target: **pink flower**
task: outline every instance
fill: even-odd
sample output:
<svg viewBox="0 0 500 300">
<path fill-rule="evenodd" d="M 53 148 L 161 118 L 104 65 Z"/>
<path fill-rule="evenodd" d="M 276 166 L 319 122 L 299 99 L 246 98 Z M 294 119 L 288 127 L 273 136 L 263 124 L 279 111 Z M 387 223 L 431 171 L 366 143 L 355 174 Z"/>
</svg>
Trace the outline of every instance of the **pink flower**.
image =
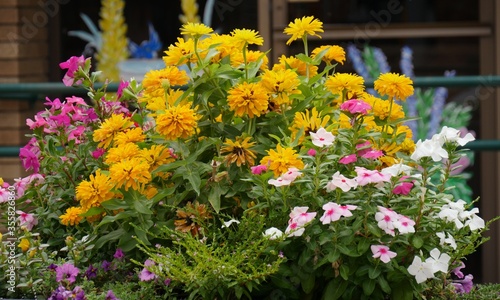
<svg viewBox="0 0 500 300">
<path fill-rule="evenodd" d="M 415 221 L 414 221 L 407 217 L 403 215 L 398 215 L 398 219 L 394 222 L 393 223 L 394 227 L 398 230 L 400 234 L 413 233 L 415 232 L 414 225 L 416 224 Z"/>
<path fill-rule="evenodd" d="M 340 109 L 344 111 L 347 111 L 352 114 L 360 114 L 365 115 L 369 112 L 367 111 L 373 108 L 372 107 L 364 101 L 356 99 L 352 99 L 346 101 L 340 105 Z"/>
<path fill-rule="evenodd" d="M 395 235 L 394 231 L 395 227 L 394 224 L 398 219 L 398 214 L 392 210 L 379 206 L 378 205 L 378 210 L 380 211 L 375 214 L 375 218 L 378 223 L 378 226 L 388 234 L 393 236 Z"/>
<path fill-rule="evenodd" d="M 415 185 L 411 182 L 402 182 L 395 186 L 395 187 L 392 192 L 393 194 L 400 195 L 408 195 L 413 187 Z"/>
<path fill-rule="evenodd" d="M 302 175 L 302 173 L 296 168 L 293 167 L 289 168 L 287 172 L 281 175 L 281 179 L 282 178 L 285 180 L 292 182 L 298 177 Z"/>
<path fill-rule="evenodd" d="M 296 236 L 300 236 L 304 233 L 305 229 L 304 227 L 297 222 L 291 222 L 285 231 L 288 237 Z"/>
<path fill-rule="evenodd" d="M 370 151 L 366 151 L 362 156 L 363 158 L 372 159 L 376 159 L 384 155 L 383 151 L 379 150 L 368 150 Z"/>
<path fill-rule="evenodd" d="M 26 171 L 32 168 L 33 172 L 38 173 L 40 167 L 40 163 L 38 159 L 38 155 L 34 153 L 33 149 L 34 150 L 40 150 L 29 144 L 19 149 L 21 150 L 20 151 L 19 156 L 24 167 Z"/>
<path fill-rule="evenodd" d="M 139 275 L 139 279 L 142 281 L 150 281 L 156 279 L 158 276 L 156 274 L 151 271 L 147 269 L 147 267 L 155 265 L 154 261 L 147 259 L 144 264 L 145 267 L 143 269 Z"/>
<path fill-rule="evenodd" d="M 80 139 L 81 137 L 84 133 L 86 129 L 86 127 L 81 125 L 71 130 L 71 131 L 68 135 L 68 141 L 75 140 L 76 144 L 78 144 L 82 141 Z"/>
<path fill-rule="evenodd" d="M 252 166 L 251 169 L 252 174 L 256 175 L 260 175 L 261 174 L 267 170 L 267 166 L 263 165 L 259 165 L 255 166 Z"/>
<path fill-rule="evenodd" d="M 78 68 L 85 65 L 85 59 L 83 55 L 79 57 L 73 56 L 71 57 L 65 62 L 60 63 L 59 65 L 61 69 L 67 69 L 67 71 L 63 78 L 63 83 L 67 86 L 71 86 L 75 84 L 74 79 L 75 72 L 79 69 Z M 76 84 L 80 84 L 79 80 Z"/>
<path fill-rule="evenodd" d="M 356 188 L 358 184 L 357 184 L 356 180 L 347 178 L 338 171 L 336 173 L 332 175 L 332 180 L 328 182 L 326 186 L 326 190 L 330 192 L 331 191 L 335 190 L 336 188 L 340 188 L 343 192 L 347 192 L 348 191 L 352 188 Z"/>
<path fill-rule="evenodd" d="M 307 213 L 308 207 L 295 207 L 289 215 L 290 219 L 289 223 L 293 223 L 295 222 L 299 224 L 301 226 L 306 224 L 312 221 L 315 217 L 317 213 L 315 212 Z"/>
<path fill-rule="evenodd" d="M 324 215 L 320 218 L 320 221 L 324 224 L 328 224 L 335 221 L 339 220 L 341 216 L 348 217 L 352 216 L 352 213 L 349 211 L 357 208 L 357 206 L 351 205 L 340 205 L 336 203 L 330 202 L 329 202 L 322 206 L 325 211 Z"/>
<path fill-rule="evenodd" d="M 357 157 L 356 154 L 353 154 L 342 157 L 339 161 L 339 163 L 344 164 L 349 164 L 357 161 Z"/>
<path fill-rule="evenodd" d="M 365 168 L 361 167 L 355 167 L 355 170 L 358 176 L 356 178 L 358 185 L 363 186 L 372 183 L 377 183 L 386 182 L 390 181 L 391 176 L 387 174 L 384 174 L 377 170 L 369 170 Z"/>
<path fill-rule="evenodd" d="M 310 131 L 310 135 L 312 139 L 312 143 L 316 146 L 321 147 L 328 146 L 332 145 L 335 140 L 335 136 L 330 132 L 329 132 L 322 127 L 315 133 Z"/>
<path fill-rule="evenodd" d="M 70 263 L 64 263 L 63 265 L 59 266 L 56 267 L 56 280 L 57 282 L 66 281 L 69 283 L 74 283 L 79 273 L 79 269 L 72 264 Z"/>
<path fill-rule="evenodd" d="M 15 194 L 14 192 L 14 196 L 9 189 L 8 191 L 8 187 L 1 187 L 0 190 L 0 204 L 3 203 L 5 203 L 12 199 L 15 199 Z"/>
<path fill-rule="evenodd" d="M 373 254 L 372 258 L 380 258 L 381 262 L 387 263 L 393 258 L 397 256 L 397 253 L 393 252 L 388 249 L 390 248 L 384 245 L 371 245 L 371 250 Z"/>
<path fill-rule="evenodd" d="M 33 129 L 41 127 L 44 127 L 47 123 L 43 116 L 42 117 L 42 112 L 38 112 L 34 117 L 35 121 L 32 120 L 28 118 L 27 120 L 26 118 L 26 123 L 29 128 L 33 130 Z"/>
<path fill-rule="evenodd" d="M 318 152 L 314 149 L 312 148 L 308 150 L 307 153 L 309 156 L 315 156 L 317 153 Z"/>
<path fill-rule="evenodd" d="M 34 215 L 35 214 L 27 213 L 19 210 L 15 212 L 19 215 L 18 219 L 20 226 L 24 226 L 29 231 L 31 231 L 34 226 L 38 224 L 38 222 Z"/>
<path fill-rule="evenodd" d="M 281 177 L 276 178 L 278 179 L 270 179 L 269 178 L 268 183 L 276 187 L 287 186 L 291 184 L 291 181 L 285 179 Z"/>
</svg>

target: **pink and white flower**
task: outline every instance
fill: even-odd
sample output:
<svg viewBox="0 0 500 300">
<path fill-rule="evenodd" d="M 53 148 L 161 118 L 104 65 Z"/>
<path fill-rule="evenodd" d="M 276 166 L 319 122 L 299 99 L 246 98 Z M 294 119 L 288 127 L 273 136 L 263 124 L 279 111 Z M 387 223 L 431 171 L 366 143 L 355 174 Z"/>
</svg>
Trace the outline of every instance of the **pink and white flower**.
<svg viewBox="0 0 500 300">
<path fill-rule="evenodd" d="M 372 258 L 380 258 L 381 262 L 387 263 L 393 258 L 397 256 L 397 252 L 390 251 L 389 247 L 388 247 L 384 245 L 371 245 L 371 250 L 373 254 Z"/>
<path fill-rule="evenodd" d="M 298 177 L 302 175 L 298 168 L 292 167 L 288 169 L 288 171 L 280 176 L 283 179 L 292 182 Z"/>
<path fill-rule="evenodd" d="M 343 192 L 347 192 L 351 189 L 356 188 L 358 184 L 356 180 L 348 178 L 343 175 L 338 171 L 332 175 L 332 180 L 328 182 L 326 186 L 326 190 L 329 192 L 335 190 L 336 188 L 340 188 Z"/>
<path fill-rule="evenodd" d="M 327 146 L 331 146 L 335 140 L 335 136 L 330 132 L 329 132 L 322 127 L 318 129 L 316 133 L 310 131 L 310 135 L 312 139 L 312 143 L 316 146 L 321 147 Z"/>
</svg>

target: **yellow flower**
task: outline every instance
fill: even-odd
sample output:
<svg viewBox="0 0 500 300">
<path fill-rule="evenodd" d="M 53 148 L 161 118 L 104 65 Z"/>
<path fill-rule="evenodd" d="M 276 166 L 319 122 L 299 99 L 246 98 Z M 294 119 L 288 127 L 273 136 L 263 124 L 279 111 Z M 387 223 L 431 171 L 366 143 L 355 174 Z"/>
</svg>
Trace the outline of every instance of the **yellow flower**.
<svg viewBox="0 0 500 300">
<path fill-rule="evenodd" d="M 147 162 L 150 167 L 151 172 L 155 170 L 158 167 L 162 165 L 167 164 L 175 160 L 171 155 L 170 149 L 165 146 L 161 145 L 154 145 L 147 149 L 142 149 L 140 152 L 140 156 Z"/>
<path fill-rule="evenodd" d="M 269 154 L 261 159 L 260 164 L 265 165 L 272 171 L 273 171 L 275 176 L 277 177 L 287 172 L 290 167 L 294 167 L 298 169 L 304 169 L 304 163 L 300 160 L 299 155 L 293 148 L 289 147 L 284 148 L 278 143 L 276 150 L 271 149 L 266 152 Z"/>
<path fill-rule="evenodd" d="M 311 53 L 313 58 L 317 58 L 315 57 L 321 52 L 326 50 L 323 57 L 322 56 L 322 60 L 328 64 L 331 64 L 332 61 L 335 61 L 339 63 L 343 64 L 346 59 L 345 56 L 345 52 L 343 48 L 339 46 L 335 45 L 326 45 L 315 48 Z"/>
<path fill-rule="evenodd" d="M 300 81 L 296 73 L 289 69 L 284 69 L 280 70 L 266 70 L 262 76 L 262 85 L 268 93 L 272 95 L 271 102 L 277 105 L 288 104 L 291 102 L 289 96 L 295 94 L 301 94 L 301 92 L 298 88 Z"/>
<path fill-rule="evenodd" d="M 133 123 L 128 116 L 126 117 L 120 114 L 113 114 L 110 118 L 106 119 L 101 125 L 99 129 L 95 130 L 93 134 L 93 139 L 95 142 L 99 142 L 98 147 L 103 148 L 108 148 L 117 133 L 124 131 L 133 125 Z"/>
<path fill-rule="evenodd" d="M 142 195 L 146 196 L 147 199 L 151 200 L 158 192 L 157 188 L 151 185 L 147 185 L 147 186 L 143 188 L 140 192 Z"/>
<path fill-rule="evenodd" d="M 168 140 L 175 140 L 178 138 L 187 138 L 191 136 L 196 132 L 197 126 L 197 122 L 201 117 L 191 108 L 189 103 L 176 106 L 172 106 L 165 110 L 165 112 L 158 114 L 156 118 L 156 131 L 162 135 Z"/>
<path fill-rule="evenodd" d="M 244 164 L 251 166 L 253 166 L 256 155 L 255 151 L 249 149 L 254 146 L 256 142 L 248 142 L 252 137 L 247 137 L 243 139 L 239 137 L 234 141 L 227 138 L 221 150 L 221 154 L 228 153 L 225 157 L 226 166 L 235 163 L 239 167 Z"/>
<path fill-rule="evenodd" d="M 221 35 L 219 34 L 213 34 L 203 39 L 199 42 L 198 51 L 201 58 L 205 57 L 208 49 L 215 47 L 218 53 L 212 57 L 211 61 L 215 63 L 220 62 L 223 58 L 231 56 L 231 57 L 236 53 L 241 53 L 242 50 L 236 42 L 234 37 L 230 35 L 226 34 Z"/>
<path fill-rule="evenodd" d="M 177 42 L 175 44 L 171 44 L 168 48 L 168 50 L 164 51 L 165 55 L 162 58 L 166 66 L 179 66 L 188 63 L 194 63 L 197 61 L 197 57 L 194 53 L 194 40 L 190 39 L 186 41 L 182 38 L 179 37 Z"/>
<path fill-rule="evenodd" d="M 412 80 L 404 75 L 400 75 L 395 73 L 384 73 L 386 74 L 381 74 L 377 80 L 375 80 L 374 85 L 375 90 L 381 95 L 384 96 L 386 95 L 392 98 L 397 99 L 404 100 L 408 97 L 413 94 L 414 90 Z"/>
<path fill-rule="evenodd" d="M 256 62 L 262 63 L 261 64 L 259 69 L 263 71 L 267 70 L 269 61 L 267 56 L 266 56 L 264 52 L 258 51 L 254 51 L 250 50 L 246 52 L 246 59 L 247 63 Z M 244 59 L 243 54 L 240 50 L 239 52 L 236 52 L 231 55 L 231 65 L 234 67 L 238 67 L 244 64 Z"/>
<path fill-rule="evenodd" d="M 125 190 L 131 188 L 134 190 L 140 190 L 142 185 L 149 183 L 151 180 L 151 174 L 149 171 L 149 165 L 144 159 L 138 158 L 133 158 L 131 159 L 122 161 L 117 163 L 110 166 L 110 174 L 109 176 L 112 182 L 116 183 L 116 188 L 120 188 L 124 186 Z"/>
<path fill-rule="evenodd" d="M 1 232 L 0 233 L 0 244 L 2 241 L 3 236 Z"/>
<path fill-rule="evenodd" d="M 234 39 L 238 44 L 239 48 L 243 47 L 246 44 L 250 45 L 252 44 L 259 45 L 263 45 L 264 40 L 263 39 L 255 30 L 245 29 L 236 29 L 231 32 L 231 34 Z"/>
<path fill-rule="evenodd" d="M 179 70 L 176 66 L 170 66 L 160 70 L 152 70 L 146 73 L 142 84 L 147 93 L 164 93 L 168 89 L 173 86 L 181 86 L 187 84 L 189 80 L 187 73 L 183 70 Z"/>
<path fill-rule="evenodd" d="M 259 116 L 268 109 L 268 96 L 266 91 L 260 84 L 256 83 L 249 83 L 245 82 L 232 88 L 228 91 L 228 95 L 227 99 L 230 110 L 234 111 L 236 116 L 244 116 L 248 115 L 251 119 L 255 116 Z"/>
<path fill-rule="evenodd" d="M 118 146 L 123 145 L 127 143 L 133 143 L 142 142 L 144 141 L 146 137 L 143 132 L 142 128 L 138 127 L 133 128 L 125 130 L 126 131 L 119 132 L 115 135 L 114 140 L 114 147 Z"/>
<path fill-rule="evenodd" d="M 180 21 L 184 24 L 184 23 L 193 22 L 197 23 L 201 20 L 200 19 L 198 15 L 198 5 L 196 0 L 181 0 L 181 8 L 183 13 L 179 17 Z"/>
<path fill-rule="evenodd" d="M 344 91 L 347 91 L 347 98 L 350 99 L 358 94 L 362 93 L 364 89 L 364 81 L 363 77 L 355 74 L 341 73 L 336 73 L 332 76 L 329 76 L 325 83 L 325 85 L 333 94 L 342 95 Z"/>
<path fill-rule="evenodd" d="M 0 185 L 3 185 L 4 181 L 3 178 L 0 177 Z M 1 236 L 0 235 L 0 237 L 1 237 Z M 1 240 L 1 239 L 0 238 L 0 240 Z"/>
<path fill-rule="evenodd" d="M 297 135 L 302 128 L 303 134 L 300 140 L 301 143 L 305 137 L 309 136 L 309 132 L 316 132 L 320 127 L 326 128 L 329 120 L 331 119 L 329 115 L 322 117 L 315 107 L 313 107 L 312 110 L 305 110 L 305 112 L 296 112 L 294 118 L 293 122 L 290 128 L 289 128 L 292 134 L 292 139 L 295 140 Z"/>
<path fill-rule="evenodd" d="M 29 249 L 30 245 L 30 241 L 28 239 L 24 238 L 22 238 L 20 243 L 19 243 L 18 247 L 21 248 L 22 251 L 25 252 Z"/>
<path fill-rule="evenodd" d="M 306 76 L 307 74 L 307 69 L 309 69 L 309 78 L 314 76 L 317 75 L 318 67 L 314 65 L 308 64 L 307 64 L 303 61 L 295 57 L 287 57 L 283 54 L 279 59 L 279 64 L 275 64 L 273 67 L 273 70 L 278 70 L 291 69 L 295 70 L 298 74 L 302 76 Z"/>
<path fill-rule="evenodd" d="M 80 223 L 83 218 L 83 217 L 79 216 L 84 212 L 81 207 L 69 207 L 63 215 L 59 216 L 63 225 L 70 226 L 68 225 L 74 226 Z"/>
<path fill-rule="evenodd" d="M 404 111 L 401 105 L 393 102 L 392 105 L 392 109 L 390 112 L 391 106 L 390 101 L 384 100 L 368 94 L 364 94 L 362 97 L 363 100 L 372 107 L 373 115 L 381 120 L 385 120 L 390 115 L 389 119 L 393 121 L 396 120 L 401 119 L 405 117 Z"/>
<path fill-rule="evenodd" d="M 79 183 L 76 189 L 76 198 L 80 203 L 82 210 L 86 211 L 92 207 L 100 206 L 102 202 L 112 199 L 114 197 L 114 193 L 112 191 L 113 185 L 110 181 L 109 177 L 101 173 L 99 168 L 94 175 L 90 175 L 89 180 L 85 180 Z"/>
<path fill-rule="evenodd" d="M 322 37 L 316 33 L 319 32 L 323 32 L 322 26 L 323 24 L 322 22 L 312 16 L 307 16 L 309 17 L 304 17 L 300 19 L 296 18 L 293 22 L 290 22 L 288 26 L 284 29 L 284 33 L 292 36 L 285 44 L 290 45 L 292 41 L 303 38 L 306 34 L 316 36 L 321 38 Z"/>
<path fill-rule="evenodd" d="M 203 35 L 209 34 L 213 32 L 213 29 L 203 24 L 199 23 L 193 23 L 189 22 L 186 24 L 182 25 L 181 29 L 181 34 L 184 35 L 189 35 L 193 37 L 198 38 Z"/>
<path fill-rule="evenodd" d="M 106 155 L 104 162 L 109 165 L 128 159 L 138 156 L 140 151 L 139 146 L 134 143 L 126 143 L 121 145 L 120 145 L 113 148 L 109 149 L 107 154 Z"/>
</svg>

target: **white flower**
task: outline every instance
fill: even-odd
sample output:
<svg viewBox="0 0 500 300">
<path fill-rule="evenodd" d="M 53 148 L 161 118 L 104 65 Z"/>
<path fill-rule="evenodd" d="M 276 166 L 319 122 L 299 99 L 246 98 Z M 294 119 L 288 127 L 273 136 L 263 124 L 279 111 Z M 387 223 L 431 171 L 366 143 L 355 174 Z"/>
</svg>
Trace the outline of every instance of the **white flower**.
<svg viewBox="0 0 500 300">
<path fill-rule="evenodd" d="M 282 231 L 274 227 L 272 227 L 268 229 L 263 233 L 264 236 L 269 238 L 270 240 L 274 240 L 282 237 L 283 233 Z"/>
<path fill-rule="evenodd" d="M 430 257 L 426 259 L 426 263 L 428 263 L 432 266 L 433 270 L 434 273 L 440 271 L 447 274 L 449 266 L 449 262 L 451 258 L 448 254 L 439 252 L 439 249 L 435 248 L 434 249 L 430 251 Z"/>
<path fill-rule="evenodd" d="M 382 174 L 388 174 L 392 177 L 399 176 L 399 175 L 410 176 L 413 169 L 413 168 L 409 166 L 402 163 L 399 163 L 383 169 L 381 171 Z"/>
<path fill-rule="evenodd" d="M 415 150 L 413 154 L 411 155 L 411 159 L 417 161 L 424 157 L 430 157 L 436 162 L 440 161 L 443 159 L 448 158 L 448 154 L 446 150 L 442 148 L 442 144 L 436 140 L 427 140 L 423 141 L 419 140 L 416 144 Z"/>
<path fill-rule="evenodd" d="M 232 219 L 231 220 L 224 222 L 224 223 L 221 228 L 225 228 L 223 227 L 229 228 L 229 226 L 233 223 L 239 224 L 240 222 L 238 220 Z"/>
<path fill-rule="evenodd" d="M 338 171 L 336 173 L 332 175 L 332 180 L 328 182 L 326 186 L 326 190 L 329 192 L 335 190 L 336 188 L 340 188 L 343 192 L 347 192 L 348 191 L 352 188 L 356 188 L 358 184 L 357 185 L 357 180 L 348 178 L 343 175 Z"/>
<path fill-rule="evenodd" d="M 460 136 L 460 131 L 456 129 L 445 126 L 444 126 L 439 134 L 438 133 L 436 138 L 440 140 L 442 142 L 440 143 L 451 142 L 456 142 L 461 146 L 463 146 L 469 142 L 475 140 L 474 136 L 470 133 L 467 133 L 462 139 Z"/>
<path fill-rule="evenodd" d="M 480 217 L 474 214 L 471 219 L 467 220 L 465 223 L 466 226 L 469 226 L 470 230 L 474 231 L 478 229 L 484 229 L 485 227 L 485 221 Z"/>
<path fill-rule="evenodd" d="M 320 147 L 332 145 L 335 140 L 335 136 L 330 132 L 329 132 L 322 127 L 315 133 L 310 131 L 310 135 L 312 139 L 312 143 L 316 146 Z"/>
<path fill-rule="evenodd" d="M 276 178 L 278 179 L 270 179 L 269 178 L 268 183 L 276 187 L 286 186 L 290 185 L 292 181 L 287 180 L 281 177 Z"/>
<path fill-rule="evenodd" d="M 280 176 L 283 180 L 292 182 L 298 177 L 303 174 L 296 168 L 292 167 L 288 169 L 288 171 Z"/>
<path fill-rule="evenodd" d="M 407 269 L 410 275 L 413 275 L 419 284 L 426 281 L 426 280 L 434 277 L 434 274 L 432 265 L 428 262 L 422 262 L 421 258 L 417 256 L 415 256 L 413 261 L 411 265 Z"/>
<path fill-rule="evenodd" d="M 454 249 L 458 248 L 454 238 L 453 237 L 449 232 L 447 235 L 449 237 L 446 237 L 446 233 L 444 232 L 437 232 L 436 234 L 440 239 L 440 245 L 448 244 Z"/>
</svg>

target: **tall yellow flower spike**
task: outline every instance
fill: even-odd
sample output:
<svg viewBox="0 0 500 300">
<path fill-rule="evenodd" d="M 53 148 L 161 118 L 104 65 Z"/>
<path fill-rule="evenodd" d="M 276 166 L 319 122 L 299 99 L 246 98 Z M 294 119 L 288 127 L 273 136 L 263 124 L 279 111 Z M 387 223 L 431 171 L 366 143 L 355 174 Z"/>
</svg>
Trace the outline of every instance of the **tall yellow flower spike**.
<svg viewBox="0 0 500 300">
<path fill-rule="evenodd" d="M 106 79 L 114 81 L 119 81 L 119 74 L 118 63 L 128 58 L 127 41 L 126 35 L 127 29 L 123 15 L 125 0 L 102 0 L 101 5 L 100 18 L 99 25 L 102 31 L 102 45 L 101 50 L 96 54 L 97 66 L 97 70 L 102 71 L 100 80 L 104 81 Z"/>
</svg>

